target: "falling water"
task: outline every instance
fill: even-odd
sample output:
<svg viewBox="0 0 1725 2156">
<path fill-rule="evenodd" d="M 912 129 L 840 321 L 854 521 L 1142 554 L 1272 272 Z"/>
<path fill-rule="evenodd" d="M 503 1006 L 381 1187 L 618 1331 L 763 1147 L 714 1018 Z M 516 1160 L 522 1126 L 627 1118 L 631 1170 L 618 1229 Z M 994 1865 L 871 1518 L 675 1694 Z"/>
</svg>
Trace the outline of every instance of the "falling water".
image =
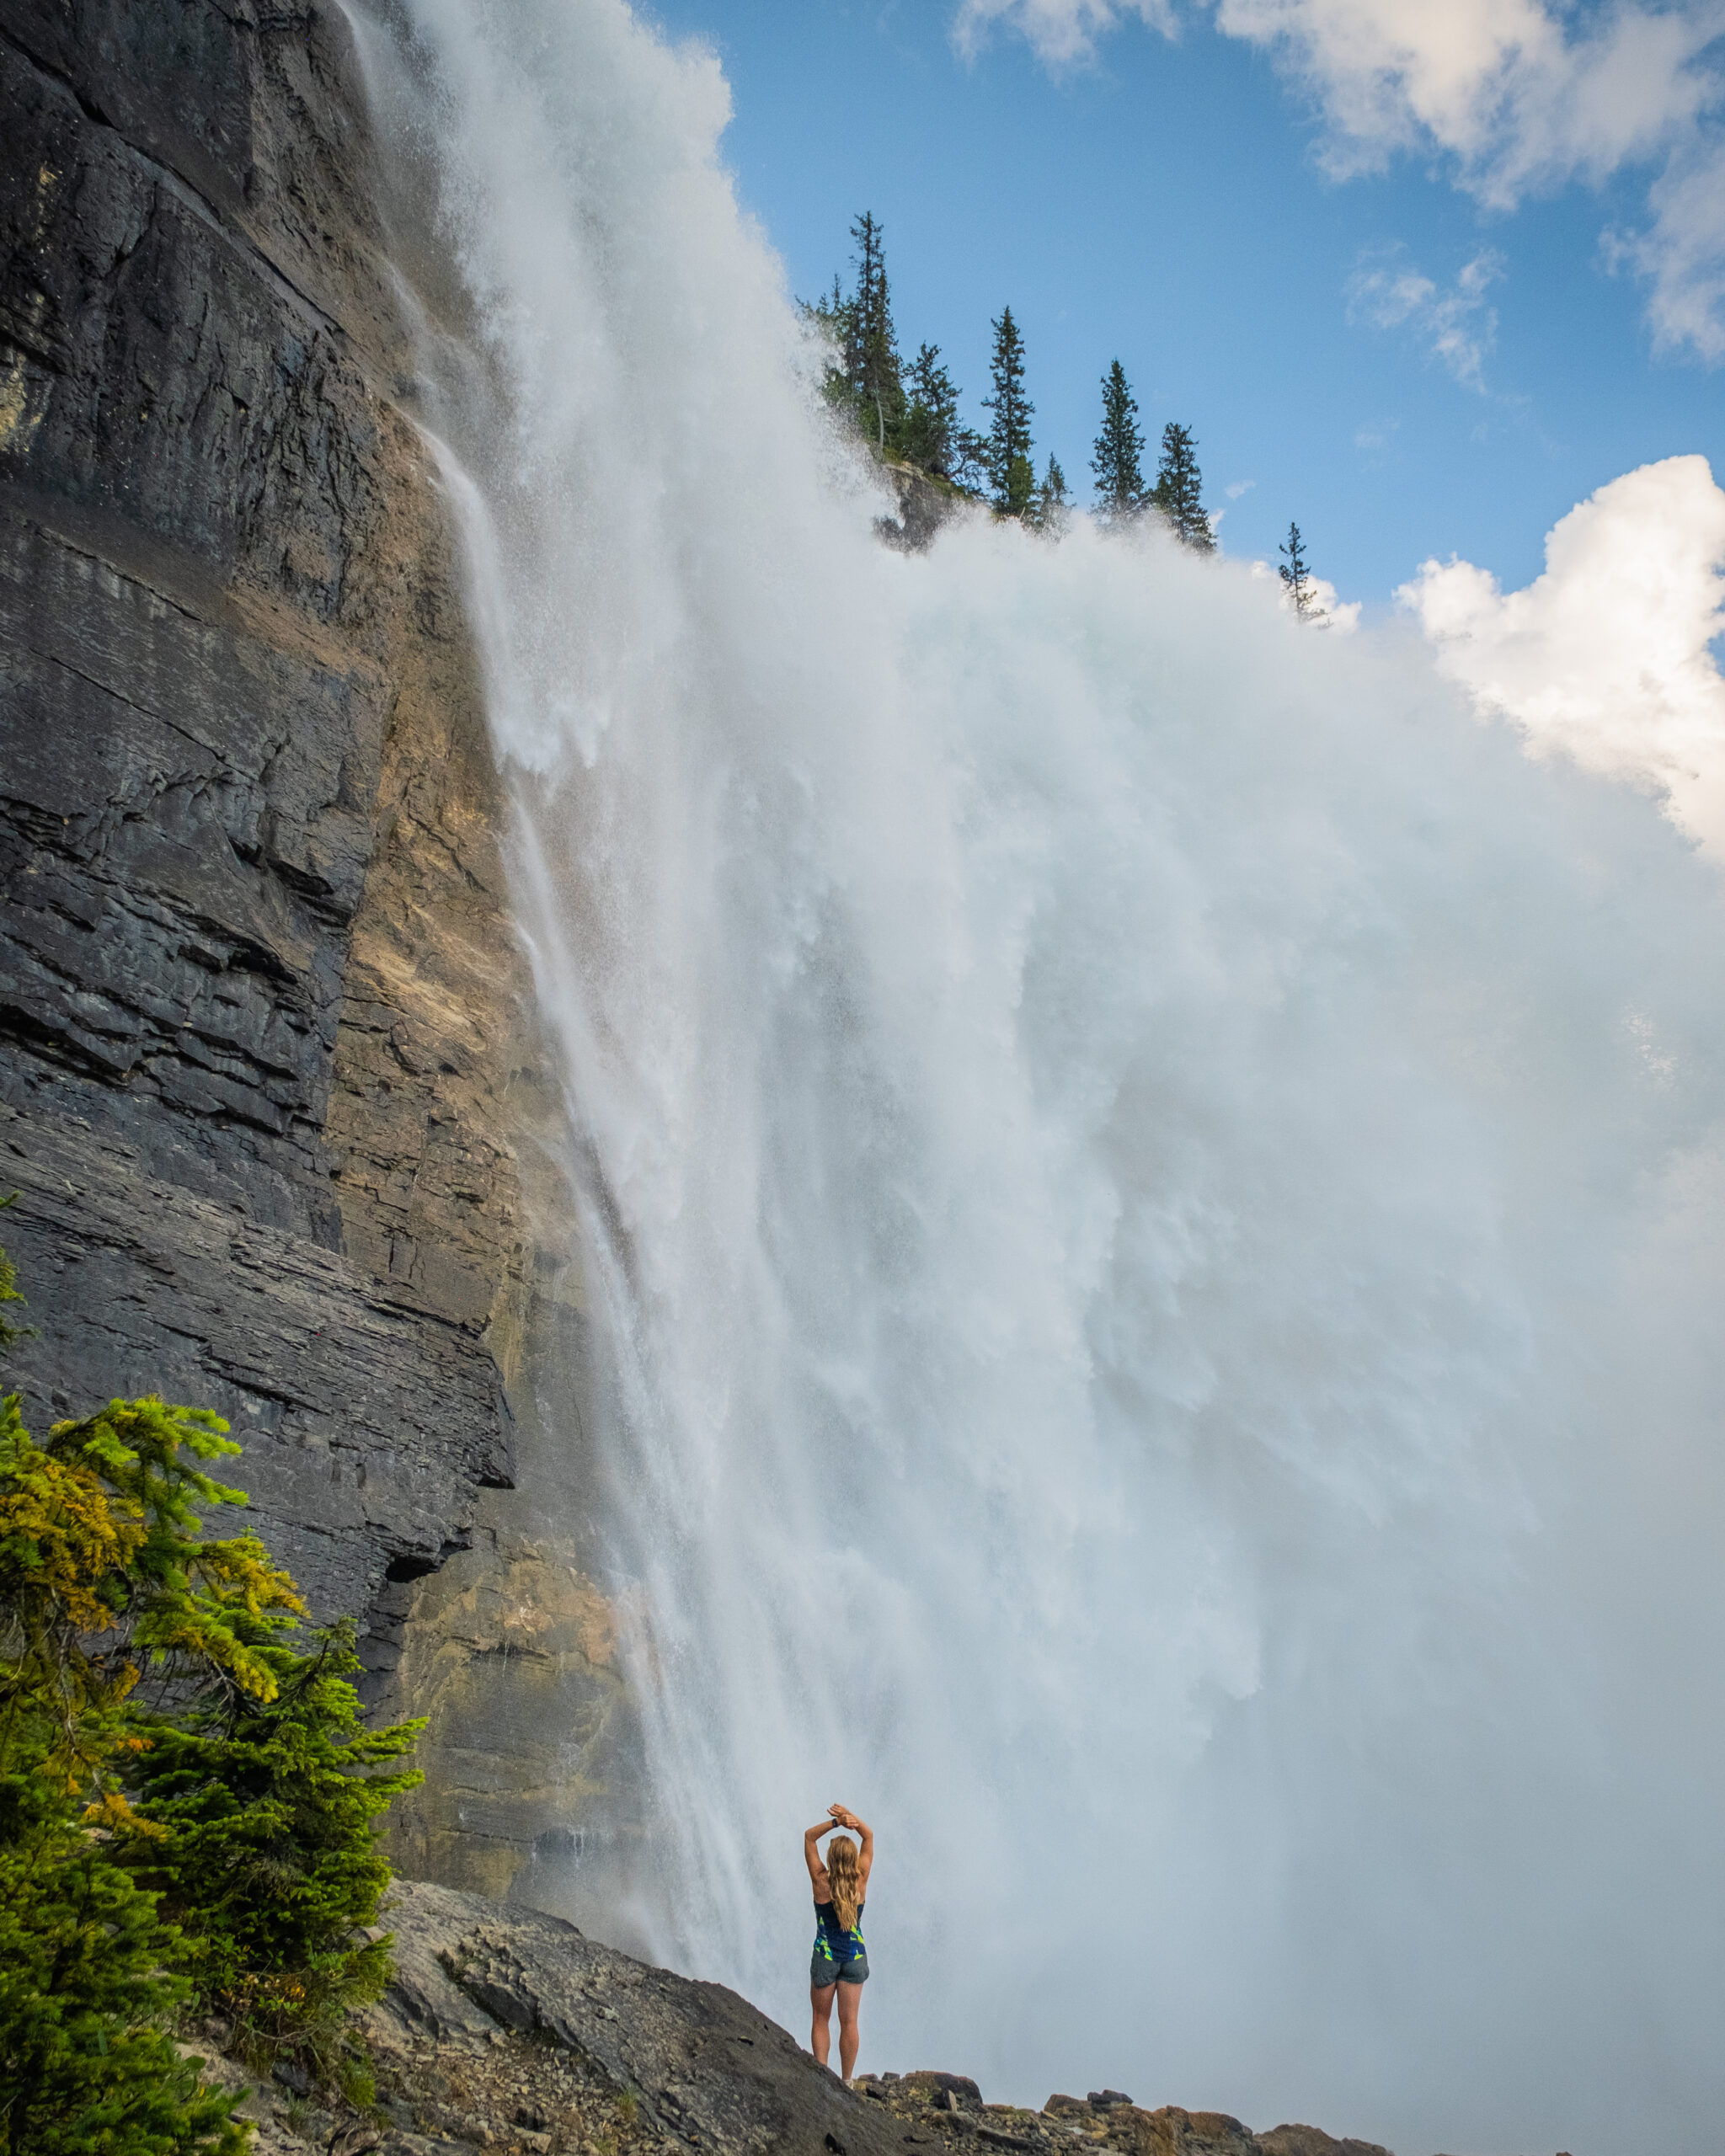
<svg viewBox="0 0 1725 2156">
<path fill-rule="evenodd" d="M 799 1830 L 841 1797 L 879 1830 L 862 2065 L 956 2067 L 1020 2099 L 1095 2085 L 1429 2147 L 1711 2149 L 1725 2104 L 1722 2066 L 1720 1289 L 1725 921 L 1717 877 L 1634 792 L 1525 760 L 1513 736 L 1466 716 L 1410 640 L 1301 633 L 1242 568 L 1078 525 L 1058 544 L 977 518 L 909 558 L 878 542 L 879 486 L 825 423 L 781 268 L 717 162 L 729 93 L 711 56 L 666 45 L 617 0 L 410 0 L 368 43 L 401 171 L 425 179 L 428 408 L 468 542 L 497 750 L 514 791 L 517 899 L 589 1177 L 586 1259 L 602 1366 L 603 1525 L 646 1732 L 653 1862 L 631 1908 L 585 1908 L 800 2025 L 809 1919 Z"/>
</svg>

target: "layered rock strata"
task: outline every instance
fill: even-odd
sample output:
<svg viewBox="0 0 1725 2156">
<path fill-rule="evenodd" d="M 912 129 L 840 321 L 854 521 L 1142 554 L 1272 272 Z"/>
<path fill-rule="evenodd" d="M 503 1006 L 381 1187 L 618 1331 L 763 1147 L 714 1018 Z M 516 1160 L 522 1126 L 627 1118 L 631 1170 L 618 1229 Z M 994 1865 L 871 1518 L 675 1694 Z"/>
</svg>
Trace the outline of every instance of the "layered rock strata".
<svg viewBox="0 0 1725 2156">
<path fill-rule="evenodd" d="M 21 1193 L 3 1224 L 38 1331 L 10 1373 L 39 1420 L 147 1388 L 219 1410 L 246 1444 L 236 1473 L 319 1615 L 355 1614 L 381 1705 L 437 1714 L 426 1785 L 398 1829 L 409 1863 L 505 1891 L 603 1778 L 620 1693 L 565 1515 L 579 1508 L 536 1400 L 579 1396 L 583 1341 L 557 1086 L 531 1024 L 498 845 L 503 818 L 441 498 L 410 413 L 411 360 L 373 208 L 379 194 L 349 33 L 339 9 L 196 0 L 0 0 L 0 1188 Z M 492 1604 L 553 1613 L 512 1655 Z"/>
</svg>

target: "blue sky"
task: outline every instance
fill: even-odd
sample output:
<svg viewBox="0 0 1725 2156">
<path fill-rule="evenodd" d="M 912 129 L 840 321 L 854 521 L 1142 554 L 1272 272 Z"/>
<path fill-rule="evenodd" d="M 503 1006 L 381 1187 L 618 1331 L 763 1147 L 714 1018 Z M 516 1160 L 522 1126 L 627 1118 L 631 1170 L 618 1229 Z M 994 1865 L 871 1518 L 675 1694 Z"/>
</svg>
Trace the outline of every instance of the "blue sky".
<svg viewBox="0 0 1725 2156">
<path fill-rule="evenodd" d="M 953 8 L 902 0 L 664 0 L 649 13 L 669 33 L 708 40 L 731 80 L 736 115 L 724 147 L 742 198 L 780 250 L 797 292 L 813 298 L 849 260 L 848 223 L 865 206 L 883 220 L 900 346 L 938 342 L 980 422 L 993 316 L 1009 302 L 1026 335 L 1039 464 L 1050 448 L 1086 494 L 1101 371 L 1118 355 L 1135 388 L 1151 442 L 1169 418 L 1191 424 L 1226 549 L 1266 557 L 1297 516 L 1316 568 L 1373 611 L 1429 556 L 1461 555 L 1515 587 L 1537 575 L 1546 530 L 1596 487 L 1651 461 L 1700 451 L 1725 480 L 1725 371 L 1686 344 L 1656 352 L 1645 280 L 1610 264 L 1601 232 L 1647 228 L 1648 187 L 1671 152 L 1672 126 L 1596 184 L 1565 176 L 1564 164 L 1606 162 L 1583 145 L 1503 184 L 1503 135 L 1478 151 L 1474 116 L 1527 56 L 1512 52 L 1461 117 L 1434 92 L 1434 125 L 1414 113 L 1374 174 L 1332 178 L 1336 72 L 1290 71 L 1287 47 L 1220 34 L 1209 13 L 1188 8 L 1172 41 L 1132 14 L 1115 20 L 1077 65 L 1057 63 L 1005 20 L 967 58 L 954 47 Z M 988 13 L 1040 7 L 1094 22 L 1125 0 L 972 0 Z M 1236 13 L 1321 13 L 1332 0 L 1231 0 Z M 1456 182 L 1492 167 L 1512 206 L 1487 207 Z M 1504 13 L 1545 28 L 1541 0 L 1506 0 Z M 1431 0 L 1461 24 L 1472 0 Z M 1364 0 L 1391 17 L 1408 0 Z M 1693 84 L 1717 46 L 1680 79 Z"/>
</svg>

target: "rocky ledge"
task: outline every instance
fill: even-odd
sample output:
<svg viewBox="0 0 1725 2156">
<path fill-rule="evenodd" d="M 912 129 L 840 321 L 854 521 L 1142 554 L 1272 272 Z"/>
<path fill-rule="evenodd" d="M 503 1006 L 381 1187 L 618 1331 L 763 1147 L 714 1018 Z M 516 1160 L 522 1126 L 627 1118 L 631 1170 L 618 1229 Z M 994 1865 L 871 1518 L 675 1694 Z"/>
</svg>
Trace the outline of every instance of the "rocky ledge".
<svg viewBox="0 0 1725 2156">
<path fill-rule="evenodd" d="M 1232 2116 L 1167 2105 L 1151 2110 L 1137 2105 L 1124 2093 L 1110 2089 L 1092 2092 L 1084 2099 L 1055 2094 L 1039 2112 L 1008 2105 L 985 2104 L 974 2080 L 948 2073 L 923 2070 L 904 2075 L 860 2076 L 856 2087 L 905 2124 L 900 2145 L 931 2143 L 936 2137 L 985 2149 L 1071 2150 L 1075 2144 L 1099 2156 L 1391 2156 L 1381 2145 L 1353 2139 L 1338 2140 L 1309 2125 L 1284 2125 L 1257 2135 Z"/>
<path fill-rule="evenodd" d="M 1024 2149 L 1129 2156 L 1389 2156 L 1381 2147 L 1291 2125 L 1258 2136 L 1226 2115 L 1140 2107 L 1115 2090 L 1052 2098 L 1040 2112 L 984 2102 L 974 2080 L 934 2070 L 862 2078 L 848 2090 L 787 2033 L 733 1992 L 644 1964 L 586 1938 L 569 1923 L 519 1907 L 431 1885 L 401 1882 L 386 1911 L 396 1942 L 396 1974 L 383 1999 L 356 2018 L 355 2034 L 371 2056 L 378 2100 L 366 2110 L 320 2095 L 290 2068 L 248 2093 L 241 2111 L 256 2125 L 258 2156 L 468 2156 L 478 2149 L 499 2156 L 685 2156 L 688 2150 L 822 2156 L 903 2156 L 907 2148 Z M 213 2070 L 237 2087 L 242 2069 L 218 2057 Z"/>
</svg>

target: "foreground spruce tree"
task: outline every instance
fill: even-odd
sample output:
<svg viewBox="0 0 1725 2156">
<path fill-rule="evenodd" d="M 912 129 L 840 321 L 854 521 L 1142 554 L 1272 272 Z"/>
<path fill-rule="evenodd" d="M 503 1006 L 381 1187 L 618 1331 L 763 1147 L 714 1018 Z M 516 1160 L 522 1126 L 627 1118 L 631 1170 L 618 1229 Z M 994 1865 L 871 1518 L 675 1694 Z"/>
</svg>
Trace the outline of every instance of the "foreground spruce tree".
<svg viewBox="0 0 1725 2156">
<path fill-rule="evenodd" d="M 281 1620 L 265 1614 L 248 1625 L 254 1650 L 275 1680 L 273 1697 L 263 1699 L 211 1675 L 175 1713 L 142 1722 L 149 1742 L 129 1774 L 137 1812 L 148 1827 L 129 1838 L 130 1860 L 187 1936 L 180 1960 L 201 2002 L 229 2015 L 243 2043 L 264 2054 L 282 2045 L 297 2050 L 328 2079 L 341 2072 L 339 2009 L 377 1996 L 387 1977 L 387 1948 L 355 1937 L 356 1928 L 371 1925 L 392 1874 L 373 1837 L 373 1825 L 396 1796 L 423 1779 L 417 1771 L 376 1772 L 408 1751 L 423 1723 L 370 1731 L 363 1724 L 351 1677 L 359 1670 L 351 1621 L 313 1635 L 309 1652 L 297 1652 L 279 1639 Z"/>
<path fill-rule="evenodd" d="M 996 510 L 1001 515 L 1022 517 L 1031 506 L 1035 489 L 1029 421 L 1035 408 L 1024 392 L 1025 359 L 1022 336 L 1007 306 L 991 325 L 996 337 L 991 366 L 992 394 L 982 402 L 993 415 L 988 438 L 988 470 Z"/>
<path fill-rule="evenodd" d="M 1288 542 L 1278 549 L 1284 558 L 1278 572 L 1298 621 L 1311 626 L 1322 626 L 1329 617 L 1320 602 L 1316 585 L 1306 559 L 1301 535 L 1297 522 L 1290 521 Z"/>
<path fill-rule="evenodd" d="M 191 1501 L 221 1502 L 229 1495 L 194 1465 L 222 1446 L 215 1419 L 163 1408 L 160 1402 L 117 1403 L 87 1425 L 58 1424 L 43 1447 L 31 1440 L 14 1394 L 0 1401 L 0 2153 L 11 2156 L 230 2156 L 243 2145 L 230 2109 L 179 2057 L 168 2031 L 191 1988 L 175 1967 L 184 1941 L 125 1865 L 125 1849 L 152 1830 L 132 1812 L 122 1785 L 139 1747 L 130 1700 L 142 1670 L 173 1657 L 207 1657 L 240 1683 L 268 1683 L 232 1630 L 235 1601 L 269 1607 L 287 1589 L 250 1537 L 195 1547 Z"/>
<path fill-rule="evenodd" d="M 1135 514 L 1143 505 L 1145 489 L 1141 462 L 1146 441 L 1135 422 L 1138 408 L 1119 360 L 1115 359 L 1102 381 L 1103 410 L 1102 430 L 1095 441 L 1091 468 L 1095 477 L 1098 504 L 1108 516 L 1119 517 Z"/>
<path fill-rule="evenodd" d="M 168 2031 L 191 1987 L 168 1968 L 182 1942 L 178 1930 L 159 1919 L 155 1894 L 141 1889 L 112 1859 L 107 1841 L 50 1764 L 46 1748 L 23 1742 L 15 1723 L 0 1780 L 0 2149 L 8 2156 L 239 2156 L 246 2137 L 230 2116 L 234 2101 L 201 2083 L 197 2059 L 182 2060 Z"/>
<path fill-rule="evenodd" d="M 1188 428 L 1170 422 L 1164 429 L 1157 478 L 1150 500 L 1166 518 L 1182 542 L 1200 552 L 1214 552 L 1214 535 L 1201 502 L 1201 477 L 1196 457 L 1194 440 Z"/>
<path fill-rule="evenodd" d="M 171 2033 L 183 2009 L 215 2005 L 229 2016 L 255 2070 L 293 2053 L 328 2079 L 350 2079 L 341 2011 L 382 1984 L 388 1943 L 360 1940 L 389 1875 L 372 1835 L 377 1816 L 414 1774 L 366 1771 L 398 1759 L 420 1725 L 369 1732 L 360 1724 L 350 1630 L 287 1643 L 304 1610 L 292 1582 L 252 1534 L 205 1540 L 200 1509 L 245 1502 L 201 1464 L 238 1452 L 218 1417 L 149 1399 L 116 1401 L 85 1421 L 57 1422 L 39 1444 L 23 1424 L 15 1394 L 0 1402 L 0 2156 L 236 2156 L 243 2143 L 230 2109 L 179 2057 Z"/>
</svg>

